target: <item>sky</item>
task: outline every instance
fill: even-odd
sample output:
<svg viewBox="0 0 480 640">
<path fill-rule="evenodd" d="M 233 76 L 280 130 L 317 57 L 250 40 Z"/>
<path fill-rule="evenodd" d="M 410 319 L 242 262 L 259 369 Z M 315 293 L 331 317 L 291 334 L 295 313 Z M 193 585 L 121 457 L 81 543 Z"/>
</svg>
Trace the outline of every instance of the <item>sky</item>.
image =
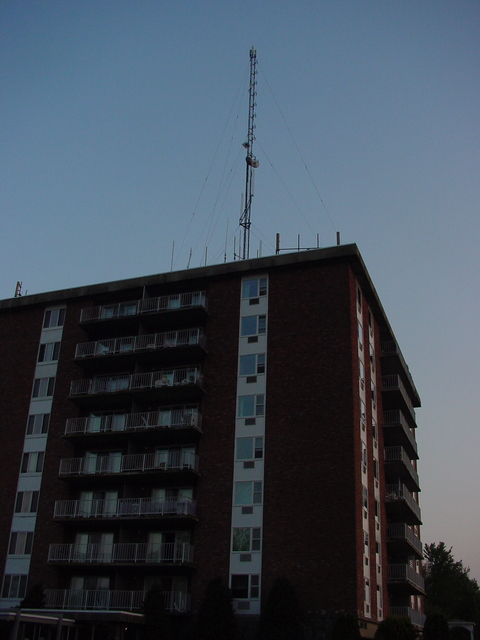
<svg viewBox="0 0 480 640">
<path fill-rule="evenodd" d="M 480 303 L 478 286 L 480 270 L 480 4 L 479 0 L 242 0 L 167 1 L 163 0 L 2 0 L 0 7 L 0 299 L 12 297 L 18 280 L 26 293 L 35 293 L 218 263 L 233 259 L 245 182 L 244 142 L 247 134 L 249 51 L 254 45 L 258 63 L 254 153 L 261 164 L 255 173 L 250 256 L 274 254 L 275 234 L 280 233 L 282 249 L 334 245 L 339 231 L 342 244 L 357 243 L 421 395 L 422 407 L 417 411 L 423 542 L 445 542 L 480 583 L 480 392 Z"/>
</svg>

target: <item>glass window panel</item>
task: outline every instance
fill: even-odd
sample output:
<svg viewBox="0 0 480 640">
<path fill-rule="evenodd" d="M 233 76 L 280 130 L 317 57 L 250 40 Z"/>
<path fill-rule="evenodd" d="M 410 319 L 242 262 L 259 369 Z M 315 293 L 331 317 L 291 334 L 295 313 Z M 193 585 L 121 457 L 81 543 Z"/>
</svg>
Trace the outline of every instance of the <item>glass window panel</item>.
<svg viewBox="0 0 480 640">
<path fill-rule="evenodd" d="M 233 528 L 233 552 L 250 552 L 250 528 Z"/>
<path fill-rule="evenodd" d="M 258 297 L 258 287 L 259 283 L 258 279 L 254 279 L 250 280 L 243 280 L 243 299 L 249 298 L 253 298 Z"/>
<path fill-rule="evenodd" d="M 257 335 L 257 320 L 258 316 L 246 316 L 241 318 L 241 335 L 244 336 Z"/>
<path fill-rule="evenodd" d="M 235 505 L 248 505 L 252 504 L 252 482 L 235 482 Z"/>
<path fill-rule="evenodd" d="M 231 581 L 231 585 L 232 597 L 236 599 L 241 599 L 248 598 L 249 594 L 249 575 L 232 575 Z"/>
<path fill-rule="evenodd" d="M 240 365 L 239 370 L 240 368 L 239 374 L 240 376 L 249 375 L 253 375 L 257 372 L 256 369 L 256 355 L 252 354 L 250 355 L 246 355 L 240 356 Z"/>
<path fill-rule="evenodd" d="M 255 395 L 249 396 L 239 396 L 238 413 L 238 418 L 253 416 L 255 415 Z"/>
<path fill-rule="evenodd" d="M 237 455 L 236 460 L 249 460 L 253 459 L 253 441 L 254 441 L 253 437 L 245 437 L 241 438 L 237 438 Z"/>
</svg>

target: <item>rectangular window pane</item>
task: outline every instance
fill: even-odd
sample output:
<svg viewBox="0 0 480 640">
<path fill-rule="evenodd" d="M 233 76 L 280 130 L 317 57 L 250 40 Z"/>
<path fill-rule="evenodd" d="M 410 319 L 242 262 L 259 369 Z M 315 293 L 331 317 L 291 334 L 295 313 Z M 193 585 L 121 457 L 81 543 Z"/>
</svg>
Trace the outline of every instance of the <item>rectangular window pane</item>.
<svg viewBox="0 0 480 640">
<path fill-rule="evenodd" d="M 235 505 L 248 505 L 252 504 L 252 482 L 236 482 L 235 485 L 235 500 L 234 498 Z"/>
<path fill-rule="evenodd" d="M 237 438 L 237 453 L 236 460 L 249 460 L 253 459 L 253 444 L 254 440 L 253 437 L 246 437 L 242 438 Z"/>
<path fill-rule="evenodd" d="M 261 504 L 262 502 L 262 482 L 254 482 L 253 485 L 253 503 L 256 504 Z"/>
<path fill-rule="evenodd" d="M 246 316 L 241 318 L 241 335 L 244 336 L 257 335 L 257 324 L 258 316 Z"/>
<path fill-rule="evenodd" d="M 255 415 L 255 398 L 254 394 L 249 396 L 240 396 L 238 402 L 238 418 L 253 416 Z"/>
<path fill-rule="evenodd" d="M 264 414 L 264 396 L 265 395 L 261 394 L 256 396 L 256 404 L 255 415 L 258 416 L 263 416 Z"/>
<path fill-rule="evenodd" d="M 262 459 L 263 457 L 263 437 L 256 437 L 255 440 L 255 456 L 254 454 L 255 459 Z"/>
<path fill-rule="evenodd" d="M 243 281 L 243 295 L 242 293 L 244 299 L 249 298 L 253 298 L 258 297 L 258 293 L 259 283 L 258 279 L 254 279 L 248 280 Z"/>
<path fill-rule="evenodd" d="M 27 435 L 33 435 L 44 434 L 48 432 L 50 414 L 35 414 L 29 416 L 27 424 Z"/>
<path fill-rule="evenodd" d="M 256 372 L 256 357 L 253 353 L 252 355 L 246 355 L 240 356 L 240 361 L 239 374 L 240 376 L 249 375 L 254 375 Z"/>
<path fill-rule="evenodd" d="M 231 585 L 232 597 L 235 599 L 244 599 L 249 597 L 249 575 L 232 575 L 231 581 Z"/>
<path fill-rule="evenodd" d="M 235 552 L 250 552 L 250 528 L 233 528 L 233 543 L 232 550 Z"/>
<path fill-rule="evenodd" d="M 262 315 L 258 317 L 258 333 L 261 334 L 265 334 L 266 332 L 266 315 Z"/>
</svg>

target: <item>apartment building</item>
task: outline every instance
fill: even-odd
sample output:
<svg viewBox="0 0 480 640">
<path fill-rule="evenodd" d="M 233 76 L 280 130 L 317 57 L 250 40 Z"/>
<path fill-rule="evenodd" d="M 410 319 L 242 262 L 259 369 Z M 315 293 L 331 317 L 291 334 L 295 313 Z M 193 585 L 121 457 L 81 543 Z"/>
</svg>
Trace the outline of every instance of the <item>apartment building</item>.
<svg viewBox="0 0 480 640">
<path fill-rule="evenodd" d="M 234 608 L 240 620 L 256 620 L 276 576 L 285 576 L 293 583 L 307 619 L 342 610 L 357 612 L 365 635 L 371 637 L 377 623 L 390 613 L 409 616 L 416 625 L 422 624 L 422 579 L 415 410 L 420 404 L 418 393 L 357 247 L 346 245 L 229 263 L 0 301 L 0 418 L 2 431 L 0 537 L 1 579 L 0 615 L 25 622 L 10 610 L 41 582 L 49 615 L 82 638 L 95 632 L 120 639 L 137 637 L 145 594 L 153 583 L 161 583 L 167 609 L 179 628 L 188 624 L 200 606 L 207 583 L 218 576 L 231 588 Z"/>
</svg>

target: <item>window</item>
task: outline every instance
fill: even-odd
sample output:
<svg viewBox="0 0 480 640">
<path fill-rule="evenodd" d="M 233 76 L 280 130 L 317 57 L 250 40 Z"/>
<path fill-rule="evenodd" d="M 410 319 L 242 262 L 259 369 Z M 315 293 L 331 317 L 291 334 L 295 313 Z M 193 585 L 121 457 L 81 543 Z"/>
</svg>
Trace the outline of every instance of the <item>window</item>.
<svg viewBox="0 0 480 640">
<path fill-rule="evenodd" d="M 261 528 L 240 527 L 233 529 L 232 552 L 245 552 L 260 551 L 261 545 Z"/>
<path fill-rule="evenodd" d="M 43 451 L 39 452 L 34 452 L 24 453 L 23 455 L 21 467 L 21 473 L 41 473 L 43 469 L 44 456 L 44 452 Z"/>
<path fill-rule="evenodd" d="M 256 298 L 268 295 L 267 294 L 267 278 L 259 278 L 257 279 L 243 280 L 242 295 L 243 299 Z"/>
<path fill-rule="evenodd" d="M 53 394 L 55 379 L 56 378 L 53 377 L 49 378 L 35 378 L 34 383 L 32 397 L 34 398 L 47 397 L 51 397 Z"/>
<path fill-rule="evenodd" d="M 2 592 L 2 598 L 24 598 L 26 594 L 26 588 L 28 575 L 24 574 L 6 574 L 4 578 L 4 582 Z"/>
<path fill-rule="evenodd" d="M 363 390 L 365 386 L 365 367 L 363 361 L 359 360 L 359 375 L 361 387 Z"/>
<path fill-rule="evenodd" d="M 376 420 L 373 417 L 372 419 L 372 434 L 374 439 L 376 440 L 378 439 L 377 426 Z"/>
<path fill-rule="evenodd" d="M 371 391 L 372 401 L 375 407 L 376 399 L 376 389 L 375 385 L 373 381 L 371 381 Z"/>
<path fill-rule="evenodd" d="M 363 329 L 362 325 L 359 320 L 358 323 L 358 341 L 360 350 L 364 349 L 363 348 Z"/>
<path fill-rule="evenodd" d="M 365 403 L 361 400 L 360 401 L 360 417 L 362 426 L 362 430 L 365 430 L 366 420 L 366 407 Z"/>
<path fill-rule="evenodd" d="M 49 343 L 41 344 L 39 349 L 38 362 L 49 362 L 58 360 L 60 349 L 60 341 L 55 343 Z"/>
<path fill-rule="evenodd" d="M 22 531 L 18 532 L 12 532 L 11 534 L 9 548 L 8 553 L 11 555 L 30 555 L 32 551 L 33 532 L 25 532 Z"/>
<path fill-rule="evenodd" d="M 362 486 L 362 502 L 364 509 L 368 510 L 368 489 L 363 484 Z"/>
<path fill-rule="evenodd" d="M 245 418 L 259 416 L 264 416 L 264 394 L 257 395 L 239 396 L 238 403 L 238 418 Z"/>
<path fill-rule="evenodd" d="M 15 507 L 15 513 L 36 513 L 37 510 L 39 493 L 38 491 L 27 491 L 23 492 L 18 492 Z"/>
<path fill-rule="evenodd" d="M 239 371 L 239 376 L 259 375 L 265 373 L 265 362 L 266 358 L 265 354 L 252 354 L 248 355 L 244 355 L 240 356 Z"/>
<path fill-rule="evenodd" d="M 254 315 L 250 316 L 245 316 L 241 318 L 241 336 L 250 336 L 261 335 L 266 333 L 266 315 Z"/>
<path fill-rule="evenodd" d="M 362 467 L 363 473 L 367 473 L 367 464 L 368 460 L 367 449 L 366 445 L 362 442 Z"/>
<path fill-rule="evenodd" d="M 237 447 L 236 460 L 246 460 L 263 459 L 263 437 L 242 437 L 237 439 Z"/>
<path fill-rule="evenodd" d="M 231 587 L 232 597 L 235 599 L 246 599 L 250 598 L 254 599 L 259 597 L 259 575 L 242 575 L 236 574 L 231 576 Z"/>
<path fill-rule="evenodd" d="M 46 311 L 44 318 L 43 328 L 52 328 L 59 327 L 64 325 L 65 314 L 66 310 L 64 307 L 60 309 L 51 309 Z"/>
<path fill-rule="evenodd" d="M 379 478 L 379 465 L 378 460 L 374 459 L 374 478 L 378 480 Z"/>
<path fill-rule="evenodd" d="M 374 348 L 372 344 L 370 342 L 369 347 L 369 354 L 371 365 L 372 372 L 373 371 L 375 371 L 375 357 Z"/>
<path fill-rule="evenodd" d="M 360 289 L 360 288 L 357 287 L 357 300 L 358 310 L 361 311 L 362 307 L 362 293 Z"/>
<path fill-rule="evenodd" d="M 235 498 L 234 503 L 239 506 L 243 505 L 262 504 L 262 481 L 243 481 L 241 482 L 235 482 Z"/>
<path fill-rule="evenodd" d="M 45 434 L 48 432 L 49 424 L 50 414 L 35 414 L 29 416 L 27 423 L 27 435 L 36 435 Z"/>
</svg>

